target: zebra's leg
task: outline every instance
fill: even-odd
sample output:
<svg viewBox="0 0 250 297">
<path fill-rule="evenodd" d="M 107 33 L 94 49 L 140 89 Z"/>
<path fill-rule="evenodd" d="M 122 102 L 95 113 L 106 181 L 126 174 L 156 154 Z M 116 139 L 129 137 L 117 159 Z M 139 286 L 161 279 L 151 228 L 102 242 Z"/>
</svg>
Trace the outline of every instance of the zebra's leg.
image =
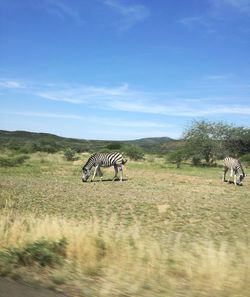
<svg viewBox="0 0 250 297">
<path fill-rule="evenodd" d="M 225 168 L 223 170 L 222 182 L 225 182 L 226 180 L 226 174 L 228 170 L 229 169 Z"/>
<path fill-rule="evenodd" d="M 228 181 L 229 184 L 231 180 L 232 176 L 233 178 L 234 171 L 233 173 L 233 168 L 231 166 L 230 175 Z"/>
<path fill-rule="evenodd" d="M 234 181 L 235 187 L 237 184 L 237 179 L 236 172 L 234 172 Z"/>
<path fill-rule="evenodd" d="M 98 170 L 99 172 L 99 165 L 97 165 L 94 170 L 94 173 L 92 178 L 91 181 L 94 181 L 95 177 L 97 173 Z"/>
<path fill-rule="evenodd" d="M 122 164 L 120 165 L 119 166 L 119 170 L 120 174 L 119 172 L 120 177 L 120 181 L 124 180 L 123 179 L 123 168 Z"/>
<path fill-rule="evenodd" d="M 117 177 L 118 172 L 117 165 L 118 164 L 114 164 L 115 175 L 113 179 L 113 182 Z"/>
<path fill-rule="evenodd" d="M 98 174 L 100 182 L 101 180 L 102 182 L 103 174 L 100 167 L 99 166 L 97 172 Z"/>
</svg>

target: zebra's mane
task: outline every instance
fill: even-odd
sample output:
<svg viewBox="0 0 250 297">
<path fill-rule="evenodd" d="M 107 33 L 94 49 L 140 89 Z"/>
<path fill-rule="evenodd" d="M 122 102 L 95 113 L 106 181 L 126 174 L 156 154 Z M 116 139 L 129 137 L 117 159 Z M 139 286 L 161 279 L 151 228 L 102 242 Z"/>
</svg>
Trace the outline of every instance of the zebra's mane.
<svg viewBox="0 0 250 297">
<path fill-rule="evenodd" d="M 93 153 L 95 154 L 91 155 L 83 167 L 83 169 L 87 169 L 86 168 L 90 170 L 93 166 L 94 164 L 94 158 L 97 154 L 98 153 Z M 90 166 L 91 167 L 88 166 L 89 164 Z"/>
</svg>

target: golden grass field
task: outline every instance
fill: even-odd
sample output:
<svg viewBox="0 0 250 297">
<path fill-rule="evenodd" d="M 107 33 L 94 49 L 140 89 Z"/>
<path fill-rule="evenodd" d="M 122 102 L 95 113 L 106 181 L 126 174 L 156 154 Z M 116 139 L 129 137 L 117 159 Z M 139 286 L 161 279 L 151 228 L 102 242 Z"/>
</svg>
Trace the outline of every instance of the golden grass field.
<svg viewBox="0 0 250 297">
<path fill-rule="evenodd" d="M 42 239 L 57 241 L 65 237 L 67 243 L 64 259 L 60 264 L 44 266 L 33 263 L 29 265 L 20 265 L 5 261 L 4 257 L 0 256 L 0 273 L 6 275 L 33 283 L 63 291 L 70 296 L 124 297 L 129 296 L 152 296 L 156 297 L 175 296 L 206 296 L 241 297 L 250 296 L 250 182 L 247 176 L 243 187 L 221 182 L 222 171 L 220 167 L 209 168 L 184 165 L 178 170 L 174 165 L 166 163 L 164 159 L 149 156 L 145 161 L 139 162 L 128 161 L 124 169 L 124 182 L 112 182 L 113 168 L 104 169 L 103 182 L 81 183 L 81 167 L 90 155 L 85 154 L 80 156 L 80 160 L 73 162 L 65 161 L 62 154 L 35 153 L 22 166 L 0 169 L 0 250 L 4 256 L 13 249 L 20 248 Z M 246 174 L 250 170 L 245 168 Z"/>
</svg>

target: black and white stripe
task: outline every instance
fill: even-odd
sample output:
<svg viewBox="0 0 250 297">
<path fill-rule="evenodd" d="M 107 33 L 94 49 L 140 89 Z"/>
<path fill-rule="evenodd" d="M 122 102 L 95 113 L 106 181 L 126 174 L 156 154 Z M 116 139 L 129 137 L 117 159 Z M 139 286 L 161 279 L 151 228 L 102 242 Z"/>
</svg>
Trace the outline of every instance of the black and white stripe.
<svg viewBox="0 0 250 297">
<path fill-rule="evenodd" d="M 83 167 L 83 174 L 82 178 L 83 182 L 87 181 L 90 175 L 90 171 L 93 166 L 94 168 L 94 173 L 92 179 L 93 181 L 97 173 L 101 178 L 102 180 L 102 173 L 100 168 L 103 167 L 107 167 L 114 166 L 115 174 L 114 178 L 113 179 L 114 181 L 117 177 L 118 171 L 119 169 L 120 175 L 120 180 L 122 181 L 123 176 L 122 175 L 123 168 L 122 167 L 127 161 L 128 160 L 124 160 L 122 154 L 118 152 L 114 152 L 110 153 L 96 153 L 90 156 L 90 157 L 86 163 Z"/>
<path fill-rule="evenodd" d="M 223 171 L 223 176 L 222 181 L 226 181 L 226 179 L 225 179 L 227 171 L 230 169 L 230 176 L 228 180 L 228 184 L 230 182 L 230 178 L 234 175 L 234 185 L 239 184 L 241 185 L 243 180 L 245 176 L 245 174 L 241 165 L 239 161 L 238 160 L 231 157 L 226 157 L 223 161 L 224 170 Z"/>
</svg>

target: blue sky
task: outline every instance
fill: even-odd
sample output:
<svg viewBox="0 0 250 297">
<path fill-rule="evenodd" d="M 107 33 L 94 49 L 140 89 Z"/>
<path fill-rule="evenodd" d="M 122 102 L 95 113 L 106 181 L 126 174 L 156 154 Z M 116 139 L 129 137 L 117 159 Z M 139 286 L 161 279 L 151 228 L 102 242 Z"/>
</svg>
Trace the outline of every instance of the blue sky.
<svg viewBox="0 0 250 297">
<path fill-rule="evenodd" d="M 221 121 L 239 126 L 250 127 L 250 0 L 114 0 L 0 0 L 0 129 L 9 130 L 23 130 L 52 133 L 63 136 L 78 138 L 119 140 L 166 136 L 176 138 L 181 137 L 182 133 L 194 119 L 205 119 L 213 121 Z"/>
</svg>

